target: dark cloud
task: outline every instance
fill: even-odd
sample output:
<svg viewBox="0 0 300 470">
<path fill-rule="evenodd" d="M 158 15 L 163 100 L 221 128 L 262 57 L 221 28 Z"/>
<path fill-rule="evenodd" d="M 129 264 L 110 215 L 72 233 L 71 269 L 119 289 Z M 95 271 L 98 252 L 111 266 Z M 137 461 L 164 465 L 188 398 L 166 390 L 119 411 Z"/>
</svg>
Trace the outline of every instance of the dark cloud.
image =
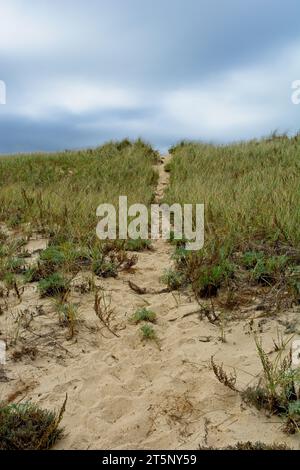
<svg viewBox="0 0 300 470">
<path fill-rule="evenodd" d="M 160 147 L 165 147 L 181 137 L 205 138 L 222 141 L 260 134 L 275 127 L 296 128 L 299 112 L 289 104 L 290 83 L 300 77 L 300 68 L 294 65 L 293 55 L 299 53 L 300 38 L 299 27 L 300 5 L 298 0 L 209 0 L 153 0 L 149 2 L 138 0 L 76 0 L 45 0 L 38 3 L 30 0 L 25 4 L 17 0 L 4 0 L 0 12 L 4 18 L 0 36 L 1 79 L 7 83 L 7 106 L 0 106 L 0 153 L 20 151 L 51 150 L 95 145 L 111 138 L 144 136 Z M 125 96 L 123 105 L 111 104 L 98 98 L 95 106 L 89 101 L 90 108 L 75 104 L 80 96 L 74 95 L 74 107 L 63 96 L 68 93 L 67 81 L 72 86 L 79 82 L 88 88 L 98 86 L 100 91 L 108 87 Z M 224 106 L 228 107 L 229 122 L 235 123 L 243 115 L 243 126 L 215 124 Z M 258 120 L 258 126 L 253 125 L 254 118 L 246 120 L 247 112 L 260 115 L 266 110 L 264 121 Z M 199 108 L 197 113 L 192 105 L 191 90 L 195 92 L 195 107 Z M 273 81 L 272 68 L 276 85 L 268 87 L 264 80 Z M 252 81 L 256 71 L 262 86 Z M 215 98 L 211 92 L 213 86 L 218 92 Z M 243 76 L 236 81 L 233 76 L 239 73 Z M 248 87 L 250 94 L 242 92 L 243 87 Z M 178 97 L 178 90 L 187 95 Z"/>
</svg>

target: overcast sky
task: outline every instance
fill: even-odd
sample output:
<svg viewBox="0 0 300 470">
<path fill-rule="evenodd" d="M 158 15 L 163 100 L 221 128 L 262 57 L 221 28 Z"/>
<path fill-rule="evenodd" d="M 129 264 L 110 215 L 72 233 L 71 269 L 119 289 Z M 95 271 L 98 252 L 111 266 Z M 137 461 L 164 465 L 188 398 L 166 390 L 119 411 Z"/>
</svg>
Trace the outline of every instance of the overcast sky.
<svg viewBox="0 0 300 470">
<path fill-rule="evenodd" d="M 276 130 L 294 132 L 300 129 L 300 107 L 291 103 L 291 82 L 300 79 L 300 0 L 0 0 L 0 80 L 5 81 L 7 89 L 7 105 L 0 105 L 0 153 L 66 149 L 98 145 L 110 139 L 143 137 L 162 150 L 183 138 L 222 142 L 262 136 Z"/>
</svg>

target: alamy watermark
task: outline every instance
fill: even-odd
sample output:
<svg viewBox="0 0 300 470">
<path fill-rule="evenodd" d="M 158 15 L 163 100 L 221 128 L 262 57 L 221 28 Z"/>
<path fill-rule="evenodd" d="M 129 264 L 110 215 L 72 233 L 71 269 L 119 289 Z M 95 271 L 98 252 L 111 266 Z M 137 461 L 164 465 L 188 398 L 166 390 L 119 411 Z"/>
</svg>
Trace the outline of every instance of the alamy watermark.
<svg viewBox="0 0 300 470">
<path fill-rule="evenodd" d="M 96 216 L 101 218 L 97 226 L 96 231 L 98 238 L 102 240 L 112 240 L 141 239 L 146 240 L 150 238 L 153 240 L 162 239 L 167 240 L 171 239 L 171 235 L 176 240 L 186 240 L 186 250 L 200 250 L 204 244 L 204 204 L 185 204 L 182 206 L 176 203 L 170 206 L 167 204 L 152 204 L 150 210 L 143 204 L 134 204 L 128 207 L 128 203 L 127 196 L 119 196 L 118 219 L 118 235 L 117 232 L 117 211 L 114 205 L 110 204 L 101 204 L 97 209 Z"/>
<path fill-rule="evenodd" d="M 6 363 L 6 345 L 5 341 L 1 340 L 0 341 L 0 365 L 5 365 Z"/>
<path fill-rule="evenodd" d="M 292 344 L 292 363 L 293 367 L 300 367 L 300 340 L 294 340 Z"/>
<path fill-rule="evenodd" d="M 0 105 L 5 105 L 6 103 L 6 85 L 4 81 L 0 80 Z"/>
<path fill-rule="evenodd" d="M 296 105 L 299 105 L 300 103 L 300 80 L 296 80 L 292 82 L 292 90 L 294 90 L 291 96 L 292 103 Z"/>
</svg>

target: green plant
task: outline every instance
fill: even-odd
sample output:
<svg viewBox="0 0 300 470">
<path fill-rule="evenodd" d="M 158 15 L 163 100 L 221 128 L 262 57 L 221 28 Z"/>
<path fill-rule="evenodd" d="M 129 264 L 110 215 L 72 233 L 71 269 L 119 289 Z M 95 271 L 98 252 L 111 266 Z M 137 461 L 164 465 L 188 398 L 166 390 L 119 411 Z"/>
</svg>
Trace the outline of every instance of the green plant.
<svg viewBox="0 0 300 470">
<path fill-rule="evenodd" d="M 131 316 L 131 321 L 136 324 L 137 324 L 143 321 L 153 323 L 157 322 L 156 321 L 157 316 L 156 313 L 146 308 L 141 308 L 137 310 L 136 311 L 132 317 Z"/>
<path fill-rule="evenodd" d="M 270 450 L 275 451 L 284 451 L 291 450 L 286 444 L 274 443 L 270 444 L 266 444 L 262 442 L 258 441 L 254 442 L 248 441 L 246 442 L 239 442 L 236 444 L 221 448 L 222 449 L 218 448 L 218 450 L 249 451 L 266 451 Z M 217 450 L 217 448 L 200 446 L 198 450 Z"/>
<path fill-rule="evenodd" d="M 5 286 L 8 290 L 12 290 L 14 287 L 16 283 L 16 277 L 13 273 L 9 272 L 6 272 L 3 277 L 3 281 L 5 285 Z"/>
<path fill-rule="evenodd" d="M 124 249 L 127 251 L 132 251 L 137 252 L 151 249 L 151 240 L 138 238 L 139 239 L 130 239 L 126 241 L 124 245 Z"/>
<path fill-rule="evenodd" d="M 227 260 L 222 260 L 220 264 L 204 265 L 199 267 L 196 280 L 193 284 L 193 288 L 196 293 L 200 297 L 207 298 L 212 297 L 217 295 L 219 289 L 224 282 L 233 276 L 234 272 L 234 266 Z"/>
<path fill-rule="evenodd" d="M 186 282 L 186 281 L 185 277 L 183 273 L 179 271 L 175 271 L 171 269 L 167 269 L 161 278 L 161 282 L 165 284 L 172 290 L 176 290 L 183 286 Z"/>
<path fill-rule="evenodd" d="M 65 277 L 61 274 L 59 273 L 55 273 L 45 278 L 40 280 L 38 285 L 40 293 L 42 297 L 51 296 L 55 296 L 61 294 L 63 294 L 67 292 L 69 288 L 69 284 Z"/>
<path fill-rule="evenodd" d="M 158 153 L 142 140 L 121 142 L 109 142 L 99 148 L 50 154 L 40 154 L 2 157 L 0 163 L 0 221 L 4 221 L 7 225 L 18 225 L 29 222 L 33 229 L 39 231 L 49 238 L 50 245 L 55 247 L 67 257 L 66 250 L 61 248 L 65 242 L 78 246 L 93 248 L 99 241 L 94 230 L 96 209 L 103 201 L 117 205 L 120 194 L 127 194 L 129 204 L 142 203 L 147 206 L 151 204 L 158 176 L 152 165 L 158 161 Z M 60 264 L 63 259 L 52 251 L 49 261 Z M 133 178 L 138 178 L 140 185 L 132 185 Z"/>
<path fill-rule="evenodd" d="M 43 277 L 47 275 L 46 273 L 45 273 L 41 270 L 39 265 L 38 265 L 28 268 L 24 273 L 24 282 L 27 283 L 36 282 L 40 281 Z"/>
<path fill-rule="evenodd" d="M 172 166 L 171 162 L 169 162 L 165 164 L 164 167 L 165 172 L 171 172 L 172 168 Z"/>
<path fill-rule="evenodd" d="M 299 370 L 291 368 L 291 356 L 282 357 L 283 349 L 280 349 L 272 362 L 268 355 L 263 349 L 261 341 L 255 336 L 256 347 L 262 365 L 263 371 L 262 379 L 257 386 L 247 388 L 241 393 L 244 400 L 254 405 L 259 409 L 265 408 L 271 412 L 285 417 L 286 421 L 285 431 L 292 433 L 299 429 L 300 421 L 300 409 L 295 390 L 295 383 L 299 381 L 300 375 Z M 291 339 L 290 337 L 283 346 L 285 348 Z"/>
<path fill-rule="evenodd" d="M 169 151 L 173 156 L 171 165 L 172 171 L 169 185 L 165 192 L 164 201 L 170 205 L 174 203 L 184 204 L 188 201 L 192 204 L 205 203 L 205 244 L 203 249 L 187 256 L 179 270 L 184 270 L 186 277 L 195 287 L 197 295 L 209 296 L 216 295 L 224 283 L 231 282 L 231 275 L 226 272 L 223 277 L 222 261 L 216 250 L 226 245 L 227 261 L 235 266 L 234 278 L 241 287 L 258 284 L 265 287 L 280 284 L 280 297 L 285 296 L 287 303 L 293 297 L 299 302 L 300 283 L 289 271 L 295 265 L 299 264 L 300 254 L 299 248 L 300 244 L 299 217 L 300 197 L 298 176 L 299 168 L 300 134 L 292 138 L 277 135 L 267 139 L 255 140 L 228 145 L 215 145 L 184 141 L 172 147 Z M 275 303 L 279 299 L 273 296 Z"/>
<path fill-rule="evenodd" d="M 103 256 L 102 259 L 100 259 L 93 261 L 92 266 L 92 270 L 97 276 L 105 278 L 112 277 L 117 277 L 118 273 L 118 267 L 116 263 L 112 261 L 108 260 L 106 260 Z"/>
<path fill-rule="evenodd" d="M 157 340 L 157 336 L 155 331 L 153 327 L 147 324 L 146 324 L 142 326 L 140 330 L 141 330 L 142 336 L 144 340 Z"/>
<path fill-rule="evenodd" d="M 287 264 L 289 260 L 287 256 L 283 255 L 277 255 L 269 256 L 262 252 L 246 252 L 243 256 L 242 260 L 243 264 L 250 272 L 251 276 L 256 282 L 269 285 L 275 282 L 279 274 L 283 271 Z"/>
<path fill-rule="evenodd" d="M 21 258 L 13 257 L 15 258 L 9 258 L 6 262 L 6 268 L 9 272 L 17 274 L 22 274 L 24 271 L 25 270 L 24 265 L 24 260 Z"/>
<path fill-rule="evenodd" d="M 53 265 L 56 267 L 61 266 L 63 265 L 65 261 L 65 257 L 63 252 L 61 251 L 59 247 L 53 246 L 49 246 L 49 247 L 42 251 L 40 255 L 40 260 L 44 262 L 46 264 Z"/>
<path fill-rule="evenodd" d="M 65 410 L 67 397 L 61 409 L 58 413 L 43 409 L 30 402 L 4 405 L 3 403 L 0 407 L 0 450 L 46 450 L 51 448 L 57 441 L 63 437 L 63 430 L 59 426 Z"/>
<path fill-rule="evenodd" d="M 59 314 L 60 323 L 68 328 L 68 339 L 72 339 L 74 337 L 75 333 L 76 325 L 78 321 L 78 307 L 74 304 L 67 302 L 63 300 L 58 302 L 57 305 L 57 310 Z"/>
<path fill-rule="evenodd" d="M 170 232 L 170 236 L 169 241 L 172 245 L 176 245 L 175 246 L 180 248 L 180 247 L 184 248 L 188 240 L 183 236 L 179 239 L 176 239 L 175 236 L 175 232 L 171 230 Z"/>
<path fill-rule="evenodd" d="M 291 269 L 289 279 L 289 285 L 291 289 L 293 295 L 297 303 L 300 303 L 300 266 L 296 266 Z"/>
</svg>

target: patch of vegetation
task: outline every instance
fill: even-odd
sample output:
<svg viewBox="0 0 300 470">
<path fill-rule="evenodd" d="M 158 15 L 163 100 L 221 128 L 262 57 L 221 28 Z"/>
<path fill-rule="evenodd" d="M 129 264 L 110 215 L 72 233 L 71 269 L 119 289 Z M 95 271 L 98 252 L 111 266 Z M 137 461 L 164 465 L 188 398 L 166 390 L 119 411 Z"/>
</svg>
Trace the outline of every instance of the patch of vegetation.
<svg viewBox="0 0 300 470">
<path fill-rule="evenodd" d="M 202 298 L 209 298 L 217 295 L 219 289 L 228 279 L 233 277 L 234 273 L 234 267 L 227 259 L 221 260 L 220 264 L 205 265 L 200 266 L 198 270 L 198 278 L 193 283 L 193 288 L 196 295 Z"/>
<path fill-rule="evenodd" d="M 291 353 L 283 357 L 283 351 L 290 340 L 283 344 L 273 360 L 270 359 L 269 355 L 265 352 L 259 339 L 255 337 L 256 348 L 262 365 L 262 375 L 257 385 L 248 387 L 240 392 L 244 401 L 255 406 L 259 410 L 264 409 L 273 414 L 281 416 L 285 421 L 284 430 L 288 433 L 293 434 L 299 431 L 300 423 L 300 401 L 297 396 L 295 385 L 300 383 L 300 373 L 299 369 L 293 369 L 291 362 Z M 236 387 L 236 375 L 227 375 L 222 366 L 218 366 L 212 358 L 212 368 L 218 380 L 224 385 L 228 387 L 232 390 L 238 391 Z"/>
<path fill-rule="evenodd" d="M 24 274 L 24 281 L 25 283 L 29 283 L 38 282 L 49 274 L 50 273 L 45 272 L 42 265 L 39 263 L 35 266 L 33 266 L 27 269 L 26 270 Z"/>
<path fill-rule="evenodd" d="M 94 260 L 92 264 L 92 270 L 97 276 L 105 278 L 113 277 L 117 277 L 118 273 L 118 265 L 113 261 L 107 260 L 103 257 L 100 259 Z"/>
<path fill-rule="evenodd" d="M 273 296 L 273 303 L 285 297 L 287 303 L 298 302 L 300 296 L 297 282 L 293 276 L 293 268 L 300 265 L 300 249 L 299 210 L 300 204 L 299 177 L 300 164 L 298 157 L 300 149 L 300 134 L 291 138 L 275 135 L 269 138 L 236 144 L 220 146 L 182 141 L 168 151 L 174 156 L 170 164 L 171 173 L 170 186 L 166 189 L 164 201 L 169 204 L 178 203 L 205 204 L 205 245 L 203 250 L 189 254 L 177 269 L 185 274 L 190 283 L 194 286 L 198 295 L 206 297 L 216 295 L 222 286 L 226 287 L 236 281 L 245 286 L 250 285 L 258 290 L 269 286 L 277 290 L 279 295 Z M 223 265 L 225 261 L 234 267 L 234 277 L 231 269 Z M 225 253 L 221 255 L 220 251 L 226 247 Z"/>
<path fill-rule="evenodd" d="M 269 257 L 263 252 L 259 252 L 252 251 L 244 253 L 242 260 L 242 264 L 248 269 L 253 280 L 259 283 L 267 285 L 271 285 L 275 283 L 279 275 L 284 272 L 289 260 L 286 255 L 274 255 Z"/>
<path fill-rule="evenodd" d="M 250 451 L 259 451 L 276 450 L 280 451 L 285 450 L 283 451 L 292 450 L 285 444 L 276 443 L 270 444 L 266 444 L 259 441 L 254 442 L 248 441 L 246 442 L 238 442 L 238 443 L 234 445 L 221 448 L 208 447 L 203 446 L 199 446 L 199 450 L 232 450 L 245 451 L 243 450 Z"/>
<path fill-rule="evenodd" d="M 6 262 L 6 264 L 5 269 L 9 272 L 16 274 L 22 274 L 24 271 L 25 270 L 24 265 L 24 260 L 21 258 L 15 257 L 13 258 L 9 258 Z"/>
<path fill-rule="evenodd" d="M 146 308 L 139 308 L 134 314 L 131 318 L 131 321 L 136 324 L 137 324 L 144 321 L 145 322 L 155 323 L 157 318 L 157 317 L 156 313 Z"/>
<path fill-rule="evenodd" d="M 184 248 L 188 240 L 183 236 L 179 239 L 176 239 L 175 236 L 175 232 L 171 230 L 170 232 L 170 236 L 169 241 L 172 245 L 176 245 L 174 246 L 181 248 L 179 247 Z"/>
<path fill-rule="evenodd" d="M 3 275 L 2 279 L 4 284 L 8 291 L 13 289 L 16 284 L 16 277 L 13 273 L 9 272 L 7 272 Z"/>
<path fill-rule="evenodd" d="M 68 334 L 67 339 L 71 339 L 75 336 L 76 330 L 76 326 L 78 322 L 78 309 L 77 305 L 71 303 L 66 301 L 67 300 L 63 299 L 57 303 L 57 309 L 59 316 L 60 324 L 68 328 Z"/>
<path fill-rule="evenodd" d="M 39 281 L 39 285 L 38 285 L 40 293 L 42 297 L 48 297 L 55 296 L 66 293 L 69 289 L 69 284 L 68 280 L 61 274 L 59 273 L 55 273 Z"/>
<path fill-rule="evenodd" d="M 155 331 L 153 327 L 147 324 L 146 324 L 141 327 L 142 338 L 145 340 L 152 340 L 157 341 L 157 336 Z"/>
<path fill-rule="evenodd" d="M 64 414 L 67 397 L 59 413 L 54 412 L 42 409 L 35 404 L 30 402 L 16 404 L 0 405 L 0 450 L 49 450 L 57 441 L 63 437 L 63 430 L 59 426 Z"/>
<path fill-rule="evenodd" d="M 65 256 L 64 254 L 59 247 L 55 246 L 49 246 L 49 247 L 42 251 L 40 255 L 40 260 L 46 264 L 48 264 L 51 266 L 60 267 L 64 264 L 65 260 Z"/>
<path fill-rule="evenodd" d="M 268 355 L 264 350 L 260 341 L 255 337 L 258 354 L 263 368 L 263 374 L 261 382 L 255 387 L 248 387 L 242 394 L 243 398 L 254 405 L 259 409 L 264 408 L 273 413 L 284 417 L 286 421 L 285 427 L 285 431 L 289 433 L 294 433 L 299 430 L 300 422 L 300 402 L 297 398 L 295 389 L 295 385 L 300 379 L 300 372 L 296 369 L 292 369 L 291 364 L 291 354 L 283 358 L 281 349 L 272 362 Z"/>
<path fill-rule="evenodd" d="M 292 268 L 290 272 L 289 283 L 292 290 L 292 294 L 294 297 L 297 303 L 300 303 L 300 266 L 296 266 Z"/>
<path fill-rule="evenodd" d="M 166 270 L 161 278 L 161 282 L 165 284 L 172 290 L 177 290 L 184 285 L 185 285 L 186 281 L 185 277 L 183 273 L 179 271 L 175 271 L 171 269 L 167 269 L 169 270 Z"/>
<path fill-rule="evenodd" d="M 171 172 L 172 168 L 171 162 L 169 162 L 165 164 L 164 167 L 165 172 Z"/>
<path fill-rule="evenodd" d="M 98 243 L 95 228 L 97 221 L 95 214 L 99 204 L 110 202 L 117 208 L 120 193 L 128 196 L 128 204 L 141 203 L 147 206 L 151 204 L 159 175 L 153 168 L 153 164 L 157 162 L 159 155 L 151 146 L 139 140 L 133 142 L 125 140 L 120 142 L 110 142 L 98 148 L 76 151 L 70 151 L 53 154 L 40 154 L 3 157 L 0 162 L 0 220 L 11 226 L 18 226 L 29 223 L 36 230 L 48 237 L 51 245 L 61 245 L 66 242 L 91 248 Z M 63 261 L 52 251 L 51 261 L 59 262 Z M 133 180 L 139 180 L 139 185 L 131 184 Z"/>
<path fill-rule="evenodd" d="M 135 240 L 133 239 L 126 240 L 125 244 L 124 245 L 124 250 L 128 251 L 141 252 L 139 251 L 150 250 L 151 248 L 151 240 L 148 239 L 144 240 L 140 238 Z"/>
</svg>

